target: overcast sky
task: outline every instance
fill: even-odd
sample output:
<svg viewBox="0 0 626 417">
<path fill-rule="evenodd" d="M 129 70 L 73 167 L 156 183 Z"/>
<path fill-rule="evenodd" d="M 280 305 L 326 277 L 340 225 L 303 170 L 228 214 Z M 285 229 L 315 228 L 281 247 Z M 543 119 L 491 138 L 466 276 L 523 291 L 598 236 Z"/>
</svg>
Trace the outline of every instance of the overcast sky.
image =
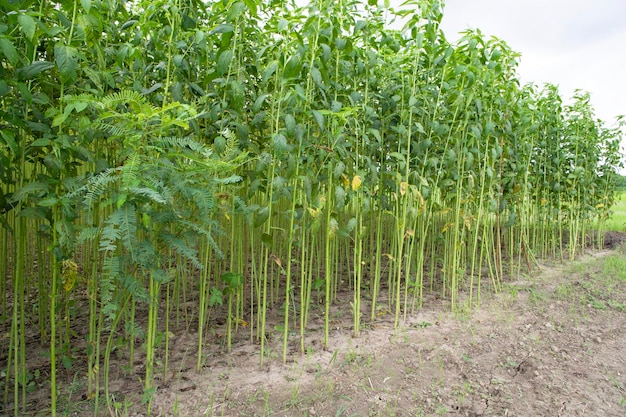
<svg viewBox="0 0 626 417">
<path fill-rule="evenodd" d="M 522 54 L 519 71 L 522 83 L 533 82 L 540 85 L 547 81 L 559 86 L 563 98 L 567 100 L 577 88 L 591 93 L 591 101 L 597 116 L 612 126 L 617 115 L 626 114 L 626 0 L 446 0 L 442 27 L 448 40 L 454 42 L 459 38 L 458 33 L 468 28 L 478 28 L 487 36 L 495 36 L 506 41 L 512 49 Z"/>
</svg>

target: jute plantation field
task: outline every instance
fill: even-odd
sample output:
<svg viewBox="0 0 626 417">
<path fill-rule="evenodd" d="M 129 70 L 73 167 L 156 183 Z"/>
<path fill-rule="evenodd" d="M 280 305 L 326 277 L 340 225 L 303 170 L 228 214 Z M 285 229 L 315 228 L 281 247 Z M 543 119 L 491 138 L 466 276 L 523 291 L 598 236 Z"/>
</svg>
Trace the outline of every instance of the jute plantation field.
<svg viewBox="0 0 626 417">
<path fill-rule="evenodd" d="M 596 118 L 590 95 L 582 91 L 563 98 L 556 85 L 521 84 L 517 72 L 520 56 L 503 40 L 470 29 L 452 44 L 440 28 L 445 7 L 441 0 L 408 0 L 395 10 L 383 1 L 316 0 L 308 2 L 241 0 L 14 0 L 0 2 L 0 411 L 9 415 L 225 415 L 433 415 L 617 415 L 624 412 L 622 361 L 624 301 L 623 258 L 619 248 L 623 208 L 617 192 L 625 120 L 610 123 Z"/>
</svg>

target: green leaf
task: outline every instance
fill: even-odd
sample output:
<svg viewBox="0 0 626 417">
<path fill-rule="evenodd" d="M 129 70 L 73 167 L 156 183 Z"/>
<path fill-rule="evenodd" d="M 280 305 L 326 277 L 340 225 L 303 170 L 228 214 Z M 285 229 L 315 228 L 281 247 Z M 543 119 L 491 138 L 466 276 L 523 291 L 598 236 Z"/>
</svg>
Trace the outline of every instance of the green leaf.
<svg viewBox="0 0 626 417">
<path fill-rule="evenodd" d="M 29 196 L 33 194 L 37 194 L 48 191 L 48 185 L 44 182 L 37 181 L 35 182 L 31 182 L 14 192 L 12 196 L 12 202 L 16 202 L 21 201 L 25 199 Z"/>
<path fill-rule="evenodd" d="M 91 6 L 91 0 L 80 0 L 82 6 L 87 14 L 89 14 Z"/>
<path fill-rule="evenodd" d="M 278 29 L 278 32 L 281 32 L 286 29 L 289 25 L 289 21 L 283 18 L 282 17 L 279 21 L 277 29 Z"/>
<path fill-rule="evenodd" d="M 294 55 L 289 59 L 285 65 L 284 71 L 283 73 L 285 78 L 288 79 L 296 77 L 299 73 L 301 68 L 300 58 L 299 57 Z"/>
<path fill-rule="evenodd" d="M 285 125 L 286 131 L 289 136 L 293 136 L 295 134 L 296 126 L 296 121 L 293 115 L 289 114 L 288 113 L 285 117 Z"/>
<path fill-rule="evenodd" d="M 278 156 L 282 155 L 286 152 L 288 152 L 291 148 L 287 142 L 286 138 L 284 135 L 280 134 L 275 134 L 272 139 L 272 143 L 273 149 L 276 155 Z"/>
<path fill-rule="evenodd" d="M 338 211 L 342 211 L 344 209 L 345 205 L 346 193 L 342 186 L 337 185 L 335 189 L 335 207 Z"/>
<path fill-rule="evenodd" d="M 223 274 L 222 274 L 221 278 L 228 286 L 229 287 L 233 289 L 239 287 L 243 282 L 243 275 L 239 273 L 227 272 Z"/>
<path fill-rule="evenodd" d="M 37 75 L 41 73 L 54 67 L 54 63 L 47 61 L 36 61 L 31 64 L 24 67 L 18 69 L 17 72 L 18 76 L 26 80 L 34 78 Z"/>
<path fill-rule="evenodd" d="M 256 17 L 257 17 L 257 9 L 256 0 L 244 0 L 245 3 L 249 11 L 251 16 Z"/>
<path fill-rule="evenodd" d="M 166 284 L 172 280 L 172 277 L 166 272 L 161 269 L 157 269 L 155 268 L 150 271 L 152 275 L 152 279 L 160 284 Z"/>
<path fill-rule="evenodd" d="M 126 22 L 121 26 L 120 30 L 125 30 L 130 27 L 131 27 L 137 23 L 138 23 L 138 20 L 130 20 Z"/>
<path fill-rule="evenodd" d="M 267 207 L 262 207 L 257 211 L 254 220 L 254 227 L 257 227 L 263 224 L 269 217 L 269 208 Z"/>
<path fill-rule="evenodd" d="M 347 40 L 344 38 L 337 38 L 335 41 L 337 49 L 342 50 L 346 48 L 347 44 Z"/>
<path fill-rule="evenodd" d="M 336 178 L 340 177 L 343 173 L 345 169 L 345 164 L 342 162 L 338 162 L 335 167 L 334 170 L 334 174 L 335 178 Z"/>
<path fill-rule="evenodd" d="M 278 63 L 276 61 L 272 61 L 270 64 L 265 67 L 262 73 L 262 79 L 264 82 L 268 82 L 276 71 L 278 67 Z"/>
<path fill-rule="evenodd" d="M 230 50 L 224 50 L 219 56 L 216 67 L 216 72 L 220 75 L 225 75 L 228 70 L 231 61 L 233 57 L 233 52 Z"/>
<path fill-rule="evenodd" d="M 57 44 L 54 49 L 55 57 L 55 62 L 60 74 L 63 78 L 72 80 L 76 78 L 78 66 L 78 56 L 77 49 L 68 45 Z"/>
<path fill-rule="evenodd" d="M 5 143 L 9 148 L 12 152 L 17 153 L 19 148 L 19 147 L 15 139 L 15 135 L 11 131 L 7 130 L 0 130 L 0 135 L 4 140 Z"/>
<path fill-rule="evenodd" d="M 246 7 L 245 3 L 243 2 L 236 2 L 232 4 L 232 5 L 227 16 L 227 21 L 233 21 L 243 12 Z"/>
<path fill-rule="evenodd" d="M 270 94 L 262 94 L 256 99 L 252 107 L 253 112 L 256 113 L 260 111 L 265 100 L 269 95 Z"/>
<path fill-rule="evenodd" d="M 19 216 L 26 218 L 45 220 L 47 216 L 47 212 L 46 209 L 39 207 L 40 208 L 32 207 L 28 207 L 23 209 L 19 212 Z"/>
<path fill-rule="evenodd" d="M 346 229 L 348 232 L 352 232 L 354 230 L 358 223 L 356 218 L 352 217 L 348 222 Z"/>
<path fill-rule="evenodd" d="M 223 305 L 223 295 L 222 291 L 215 287 L 211 288 L 211 295 L 209 299 L 209 306 L 214 307 L 216 304 Z"/>
<path fill-rule="evenodd" d="M 220 24 L 214 29 L 210 32 L 210 34 L 214 34 L 229 33 L 234 31 L 234 26 L 229 24 Z"/>
<path fill-rule="evenodd" d="M 315 67 L 311 67 L 311 75 L 313 80 L 315 84 L 320 85 L 322 84 L 322 77 L 321 73 L 319 69 Z"/>
<path fill-rule="evenodd" d="M 10 40 L 6 38 L 0 38 L 0 49 L 11 65 L 16 65 L 19 59 L 19 57 L 16 48 Z"/>
<path fill-rule="evenodd" d="M 271 249 L 273 246 L 273 239 L 271 235 L 267 233 L 263 233 L 261 237 L 262 244 L 264 244 L 267 248 Z"/>
<path fill-rule="evenodd" d="M 20 24 L 22 32 L 25 34 L 28 40 L 32 41 L 34 37 L 36 29 L 36 24 L 34 19 L 30 15 L 26 14 L 20 14 L 18 17 L 18 21 Z"/>
<path fill-rule="evenodd" d="M 325 126 L 324 119 L 322 113 L 316 110 L 312 110 L 312 113 L 320 129 L 320 130 L 324 130 L 324 124 Z"/>
<path fill-rule="evenodd" d="M 163 83 L 159 83 L 154 83 L 151 87 L 142 89 L 141 94 L 143 95 L 147 95 L 152 93 L 157 90 L 163 86 Z"/>
<path fill-rule="evenodd" d="M 66 370 L 70 370 L 72 367 L 72 365 L 73 361 L 71 357 L 66 355 L 63 355 L 62 358 L 62 363 L 63 365 Z"/>
<path fill-rule="evenodd" d="M 206 92 L 197 84 L 193 82 L 190 82 L 188 85 L 190 90 L 195 94 L 200 97 L 202 97 L 206 95 Z"/>
<path fill-rule="evenodd" d="M 38 202 L 38 205 L 42 207 L 51 207 L 58 203 L 59 200 L 55 197 L 51 197 L 43 199 L 42 200 Z"/>
</svg>

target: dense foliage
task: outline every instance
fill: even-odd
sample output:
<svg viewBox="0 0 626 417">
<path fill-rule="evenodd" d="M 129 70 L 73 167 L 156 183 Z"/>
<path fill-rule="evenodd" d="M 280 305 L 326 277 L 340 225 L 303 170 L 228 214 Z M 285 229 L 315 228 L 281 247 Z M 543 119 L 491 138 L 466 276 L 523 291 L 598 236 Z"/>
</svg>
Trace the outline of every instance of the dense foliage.
<svg viewBox="0 0 626 417">
<path fill-rule="evenodd" d="M 532 268 L 536 256 L 574 256 L 590 239 L 601 245 L 601 234 L 589 233 L 594 223 L 600 232 L 614 199 L 622 125 L 610 128 L 595 118 L 588 94 L 580 93 L 565 104 L 554 86 L 520 85 L 516 72 L 518 57 L 502 40 L 468 30 L 456 45 L 448 42 L 439 27 L 444 11 L 438 0 L 410 0 L 397 12 L 375 2 L 317 0 L 304 7 L 279 1 L 229 0 L 206 2 L 171 0 L 124 2 L 114 0 L 0 1 L 0 259 L 2 319 L 10 333 L 8 352 L 3 352 L 5 404 L 12 404 L 15 416 L 28 408 L 25 327 L 33 325 L 50 346 L 51 413 L 57 410 L 57 365 L 86 374 L 89 399 L 103 396 L 111 409 L 107 370 L 114 341 L 125 339 L 131 366 L 136 345 L 146 351 L 145 400 L 149 407 L 157 346 L 165 352 L 158 369 L 166 376 L 169 326 L 192 327 L 198 334 L 198 368 L 211 316 L 218 311 L 227 313 L 227 350 L 233 332 L 248 324 L 251 340 L 260 344 L 261 365 L 265 356 L 266 314 L 269 308 L 282 309 L 283 360 L 295 329 L 303 350 L 312 298 L 322 300 L 328 341 L 329 311 L 339 291 L 352 291 L 355 334 L 363 317 L 374 317 L 382 307 L 394 313 L 396 325 L 432 291 L 449 300 L 453 308 L 469 308 L 479 302 L 482 287 L 497 291 L 503 278 Z M 72 323 L 89 306 L 84 348 Z M 138 326 L 136 312 L 148 312 L 147 326 Z M 385 22 L 403 20 L 403 30 L 390 30 Z M 460 299 L 459 288 L 469 288 L 468 297 Z M 379 301 L 381 287 L 389 296 Z M 192 312 L 180 305 L 195 304 Z"/>
</svg>

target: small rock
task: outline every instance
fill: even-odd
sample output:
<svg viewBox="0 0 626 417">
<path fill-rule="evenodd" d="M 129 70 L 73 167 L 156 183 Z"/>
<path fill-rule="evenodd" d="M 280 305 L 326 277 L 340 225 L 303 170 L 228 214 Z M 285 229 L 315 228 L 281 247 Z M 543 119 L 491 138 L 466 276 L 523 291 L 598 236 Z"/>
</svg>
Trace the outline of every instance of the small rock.
<svg viewBox="0 0 626 417">
<path fill-rule="evenodd" d="M 548 329 L 551 329 L 552 328 L 552 324 L 550 322 L 546 322 L 545 324 L 544 322 L 544 326 Z"/>
<path fill-rule="evenodd" d="M 596 337 L 595 340 L 597 343 L 601 343 L 602 341 L 600 337 Z"/>
</svg>

